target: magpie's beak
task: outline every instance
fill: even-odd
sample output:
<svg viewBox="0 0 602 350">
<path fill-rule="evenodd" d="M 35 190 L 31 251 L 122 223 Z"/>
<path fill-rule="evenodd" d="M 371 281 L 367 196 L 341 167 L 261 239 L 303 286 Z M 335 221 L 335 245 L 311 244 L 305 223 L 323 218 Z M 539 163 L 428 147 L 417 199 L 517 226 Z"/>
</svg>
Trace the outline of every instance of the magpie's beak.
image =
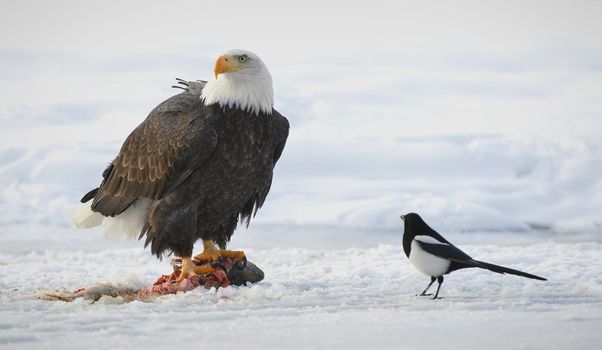
<svg viewBox="0 0 602 350">
<path fill-rule="evenodd" d="M 399 217 L 403 220 L 405 220 L 405 216 L 403 215 L 402 215 Z"/>
</svg>

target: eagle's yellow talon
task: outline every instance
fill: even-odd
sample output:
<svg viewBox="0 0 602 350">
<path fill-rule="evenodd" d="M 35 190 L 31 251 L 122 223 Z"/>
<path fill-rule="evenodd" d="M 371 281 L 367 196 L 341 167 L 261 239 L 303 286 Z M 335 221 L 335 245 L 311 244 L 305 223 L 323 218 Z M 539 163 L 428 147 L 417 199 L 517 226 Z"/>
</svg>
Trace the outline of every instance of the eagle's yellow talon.
<svg viewBox="0 0 602 350">
<path fill-rule="evenodd" d="M 204 247 L 204 251 L 200 254 L 196 255 L 193 259 L 196 263 L 206 262 L 212 262 L 217 261 L 220 257 L 225 258 L 230 258 L 236 260 L 242 261 L 246 260 L 245 252 L 241 251 L 221 250 L 216 247 L 212 241 L 205 240 L 203 241 Z"/>
<path fill-rule="evenodd" d="M 221 256 L 224 257 L 230 258 L 236 260 L 242 260 L 246 259 L 245 253 L 242 251 L 236 251 L 222 250 L 224 251 L 220 251 Z"/>
<path fill-rule="evenodd" d="M 206 265 L 197 266 L 193 269 L 195 274 L 198 275 L 205 275 L 205 274 L 213 272 L 214 268 L 209 264 L 204 264 Z"/>
<path fill-rule="evenodd" d="M 209 251 L 211 252 L 204 251 L 203 253 L 196 255 L 193 259 L 193 261 L 197 263 L 204 262 L 211 262 L 216 261 L 219 259 L 220 255 L 219 251 Z"/>
<path fill-rule="evenodd" d="M 182 261 L 180 271 L 180 273 L 176 281 L 180 282 L 192 276 L 199 275 L 196 271 L 197 266 L 192 260 L 190 257 L 181 257 Z"/>
</svg>

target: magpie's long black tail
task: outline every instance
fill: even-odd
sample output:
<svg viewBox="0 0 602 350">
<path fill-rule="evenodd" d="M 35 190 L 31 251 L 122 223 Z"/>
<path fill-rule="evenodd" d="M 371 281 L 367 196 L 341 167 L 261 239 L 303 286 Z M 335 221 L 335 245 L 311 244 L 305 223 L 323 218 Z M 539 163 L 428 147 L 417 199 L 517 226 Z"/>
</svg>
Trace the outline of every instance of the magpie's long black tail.
<svg viewBox="0 0 602 350">
<path fill-rule="evenodd" d="M 503 274 L 506 273 L 524 277 L 543 281 L 547 281 L 547 279 L 539 276 L 534 275 L 524 272 L 517 270 L 512 269 L 501 266 L 480 261 L 474 260 L 475 263 L 477 263 L 477 267 L 480 267 L 495 272 Z"/>
</svg>

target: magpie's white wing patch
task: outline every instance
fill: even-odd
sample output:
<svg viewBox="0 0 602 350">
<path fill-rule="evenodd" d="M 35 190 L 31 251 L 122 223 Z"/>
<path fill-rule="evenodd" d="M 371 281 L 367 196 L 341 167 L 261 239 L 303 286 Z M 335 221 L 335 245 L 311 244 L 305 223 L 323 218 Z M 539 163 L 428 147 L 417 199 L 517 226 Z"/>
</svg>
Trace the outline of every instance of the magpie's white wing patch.
<svg viewBox="0 0 602 350">
<path fill-rule="evenodd" d="M 414 240 L 417 240 L 421 242 L 435 244 L 440 244 L 449 245 L 448 243 L 442 242 L 433 237 L 425 235 L 418 235 L 414 237 Z"/>
<path fill-rule="evenodd" d="M 432 254 L 427 252 L 421 247 L 420 242 L 426 243 L 448 245 L 450 244 L 441 242 L 430 236 L 424 236 L 416 236 L 412 241 L 409 259 L 413 266 L 421 272 L 430 276 L 437 277 L 442 275 L 447 272 L 451 263 L 450 260 L 438 257 Z"/>
</svg>

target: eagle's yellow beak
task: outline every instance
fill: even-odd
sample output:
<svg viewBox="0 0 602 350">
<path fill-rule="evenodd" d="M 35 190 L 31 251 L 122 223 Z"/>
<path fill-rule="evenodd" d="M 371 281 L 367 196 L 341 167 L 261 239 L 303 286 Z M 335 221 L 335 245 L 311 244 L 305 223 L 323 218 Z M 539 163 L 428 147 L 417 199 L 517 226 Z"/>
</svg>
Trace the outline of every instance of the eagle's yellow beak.
<svg viewBox="0 0 602 350">
<path fill-rule="evenodd" d="M 215 65 L 214 72 L 216 80 L 218 75 L 222 73 L 231 72 L 240 70 L 240 66 L 239 61 L 228 55 L 222 55 L 217 58 Z"/>
</svg>

